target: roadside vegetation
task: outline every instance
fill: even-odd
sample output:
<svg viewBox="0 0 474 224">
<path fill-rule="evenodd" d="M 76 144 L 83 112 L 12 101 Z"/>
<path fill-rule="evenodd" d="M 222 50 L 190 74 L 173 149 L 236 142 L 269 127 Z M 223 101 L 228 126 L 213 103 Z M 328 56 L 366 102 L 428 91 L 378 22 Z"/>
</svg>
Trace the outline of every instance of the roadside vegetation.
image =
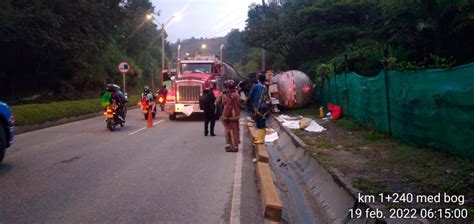
<svg viewBox="0 0 474 224">
<path fill-rule="evenodd" d="M 53 0 L 43 1 L 17 1 L 7 0 L 0 2 L 0 54 L 2 59 L 0 65 L 3 69 L 0 73 L 0 99 L 12 104 L 20 104 L 31 96 L 42 97 L 47 95 L 58 96 L 54 100 L 73 99 L 85 99 L 97 96 L 103 89 L 105 83 L 116 83 L 121 85 L 123 79 L 116 68 L 117 64 L 122 61 L 128 61 L 131 66 L 131 70 L 127 77 L 127 89 L 142 88 L 145 83 L 149 85 L 151 78 L 151 72 L 161 71 L 161 50 L 160 31 L 152 21 L 146 19 L 146 15 L 153 12 L 154 8 L 150 0 L 134 1 L 110 0 L 94 0 L 72 1 Z M 169 43 L 165 41 L 165 49 L 170 56 Z M 155 82 L 159 81 L 159 75 L 155 75 Z"/>
<path fill-rule="evenodd" d="M 68 101 L 54 102 L 41 104 L 28 104 L 24 105 L 12 106 L 12 111 L 15 117 L 15 125 L 17 126 L 38 124 L 48 122 L 59 120 L 63 118 L 68 118 L 92 113 L 96 113 L 102 111 L 103 109 L 100 104 L 100 100 L 97 98 L 95 99 L 80 100 Z M 139 98 L 138 96 L 130 96 L 128 105 L 133 106 L 137 105 Z"/>
<path fill-rule="evenodd" d="M 383 68 L 381 61 L 384 57 L 383 51 L 387 50 L 389 55 L 386 59 L 392 70 L 403 70 L 433 68 L 446 68 L 471 62 L 474 58 L 474 21 L 473 17 L 474 1 L 410 0 L 358 0 L 354 1 L 338 0 L 329 1 L 325 0 L 286 0 L 263 4 L 254 4 L 249 8 L 247 23 L 244 31 L 235 30 L 228 34 L 226 49 L 226 57 L 242 71 L 248 71 L 249 69 L 260 70 L 260 63 L 253 64 L 261 60 L 261 49 L 266 49 L 266 65 L 276 70 L 298 69 L 310 75 L 315 83 L 320 83 L 325 75 L 339 74 L 344 68 L 344 57 L 346 55 L 349 69 L 367 77 L 376 74 Z"/>
</svg>

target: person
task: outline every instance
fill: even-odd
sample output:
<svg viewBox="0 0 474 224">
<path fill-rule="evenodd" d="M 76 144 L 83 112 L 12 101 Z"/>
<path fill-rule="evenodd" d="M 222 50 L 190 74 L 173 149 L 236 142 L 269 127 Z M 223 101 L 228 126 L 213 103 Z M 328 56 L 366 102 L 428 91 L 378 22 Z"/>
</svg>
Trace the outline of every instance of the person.
<svg viewBox="0 0 474 224">
<path fill-rule="evenodd" d="M 266 103 L 267 89 L 265 85 L 266 78 L 265 77 L 265 73 L 258 75 L 258 83 L 254 84 L 250 90 L 249 95 L 249 99 L 251 104 L 253 117 L 257 127 L 257 137 L 254 142 L 256 144 L 264 144 L 265 140 L 266 130 L 266 124 L 265 119 L 268 114 L 268 107 Z"/>
<path fill-rule="evenodd" d="M 166 85 L 162 85 L 158 91 L 157 92 L 158 95 L 160 96 L 160 95 L 164 96 L 165 100 L 168 92 L 167 87 Z"/>
<path fill-rule="evenodd" d="M 222 102 L 223 106 L 222 122 L 225 130 L 226 142 L 227 143 L 226 150 L 228 152 L 238 152 L 238 146 L 240 141 L 239 130 L 240 106 L 240 98 L 238 94 L 236 89 L 237 83 L 233 80 L 227 80 L 223 83 L 226 90 L 221 93 L 215 102 Z"/>
<path fill-rule="evenodd" d="M 209 133 L 209 129 L 210 131 L 210 136 L 216 136 L 214 132 L 214 129 L 216 117 L 216 108 L 215 104 L 216 98 L 214 95 L 212 86 L 204 90 L 203 95 L 203 100 L 204 98 L 203 105 L 203 109 L 205 117 L 204 128 L 204 134 L 206 137 Z"/>
<path fill-rule="evenodd" d="M 156 99 L 160 105 L 161 111 L 164 111 L 164 108 L 166 101 L 168 91 L 166 87 L 166 85 L 162 85 L 159 90 L 158 90 L 156 95 Z"/>
<path fill-rule="evenodd" d="M 117 112 L 119 116 L 120 119 L 124 122 L 125 122 L 126 112 L 125 105 L 128 101 L 124 94 L 120 90 L 120 86 L 119 86 L 115 84 L 107 84 L 106 87 L 106 91 L 110 93 L 110 103 L 113 99 L 117 105 Z"/>
<path fill-rule="evenodd" d="M 142 100 L 144 97 L 149 104 L 153 99 L 153 96 L 149 87 L 150 86 L 144 86 L 144 90 L 142 94 Z"/>
</svg>

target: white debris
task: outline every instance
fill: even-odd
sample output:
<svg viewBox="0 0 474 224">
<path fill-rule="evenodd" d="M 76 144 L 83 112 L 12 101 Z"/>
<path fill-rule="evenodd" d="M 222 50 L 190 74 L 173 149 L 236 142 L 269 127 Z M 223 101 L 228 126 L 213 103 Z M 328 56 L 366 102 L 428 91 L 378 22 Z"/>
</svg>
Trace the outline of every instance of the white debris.
<svg viewBox="0 0 474 224">
<path fill-rule="evenodd" d="M 308 127 L 311 123 L 312 120 L 308 118 L 304 118 L 300 120 L 299 123 L 300 129 L 304 129 Z"/>
<path fill-rule="evenodd" d="M 186 106 L 184 107 L 183 112 L 186 116 L 190 116 L 193 112 L 193 108 L 194 109 L 192 105 L 190 106 Z"/>
<path fill-rule="evenodd" d="M 279 139 L 278 134 L 275 130 L 267 128 L 266 130 L 265 141 L 266 142 L 273 142 Z"/>
<path fill-rule="evenodd" d="M 303 118 L 302 116 L 294 117 L 289 116 L 285 115 L 281 115 L 275 118 L 284 126 L 290 129 L 300 129 L 300 121 L 303 119 L 307 119 L 309 118 Z M 310 132 L 321 132 L 327 129 L 319 125 L 316 121 L 309 119 L 312 121 L 308 124 L 310 125 L 303 129 Z M 307 122 L 308 121 L 304 121 L 303 123 Z"/>
<path fill-rule="evenodd" d="M 319 125 L 316 121 L 312 120 L 310 124 L 307 128 L 305 128 L 306 131 L 313 132 L 321 132 L 327 129 L 325 129 L 325 128 Z"/>
</svg>

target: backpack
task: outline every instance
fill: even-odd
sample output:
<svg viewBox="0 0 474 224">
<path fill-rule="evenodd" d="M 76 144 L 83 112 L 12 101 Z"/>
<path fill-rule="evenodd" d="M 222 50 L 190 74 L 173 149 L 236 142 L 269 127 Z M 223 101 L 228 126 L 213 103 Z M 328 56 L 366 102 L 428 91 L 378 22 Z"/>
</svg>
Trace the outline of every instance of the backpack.
<svg viewBox="0 0 474 224">
<path fill-rule="evenodd" d="M 104 107 L 108 106 L 110 102 L 111 97 L 112 97 L 110 92 L 107 91 L 103 93 L 100 98 L 101 106 Z"/>
</svg>

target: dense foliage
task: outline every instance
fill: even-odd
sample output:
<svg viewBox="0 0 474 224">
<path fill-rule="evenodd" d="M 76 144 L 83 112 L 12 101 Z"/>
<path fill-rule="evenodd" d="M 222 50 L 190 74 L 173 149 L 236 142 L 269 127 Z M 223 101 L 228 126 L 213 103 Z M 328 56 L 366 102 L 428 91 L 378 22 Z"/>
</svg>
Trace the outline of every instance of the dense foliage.
<svg viewBox="0 0 474 224">
<path fill-rule="evenodd" d="M 89 0 L 73 1 L 51 0 L 2 0 L 0 4 L 0 72 L 0 99 L 12 99 L 35 94 L 53 93 L 70 97 L 80 97 L 96 95 L 102 90 L 104 83 L 111 82 L 121 83 L 121 77 L 116 70 L 117 63 L 125 59 L 132 65 L 132 71 L 127 80 L 127 86 L 132 87 L 147 81 L 149 84 L 151 71 L 158 71 L 161 59 L 161 43 L 160 30 L 150 21 L 146 19 L 146 15 L 153 11 L 153 6 L 149 0 Z"/>
<path fill-rule="evenodd" d="M 393 69 L 409 69 L 438 67 L 445 68 L 474 61 L 474 2 L 467 0 L 356 0 L 281 0 L 268 4 L 251 6 L 248 13 L 247 25 L 243 35 L 243 41 L 250 46 L 254 47 L 263 48 L 282 56 L 285 60 L 282 66 L 303 70 L 311 74 L 320 74 L 329 69 L 334 70 L 334 65 L 339 72 L 343 69 L 344 55 L 347 55 L 351 69 L 365 75 L 373 75 L 383 68 L 381 61 L 385 58 L 382 51 L 387 50 L 389 54 L 387 60 Z"/>
</svg>

